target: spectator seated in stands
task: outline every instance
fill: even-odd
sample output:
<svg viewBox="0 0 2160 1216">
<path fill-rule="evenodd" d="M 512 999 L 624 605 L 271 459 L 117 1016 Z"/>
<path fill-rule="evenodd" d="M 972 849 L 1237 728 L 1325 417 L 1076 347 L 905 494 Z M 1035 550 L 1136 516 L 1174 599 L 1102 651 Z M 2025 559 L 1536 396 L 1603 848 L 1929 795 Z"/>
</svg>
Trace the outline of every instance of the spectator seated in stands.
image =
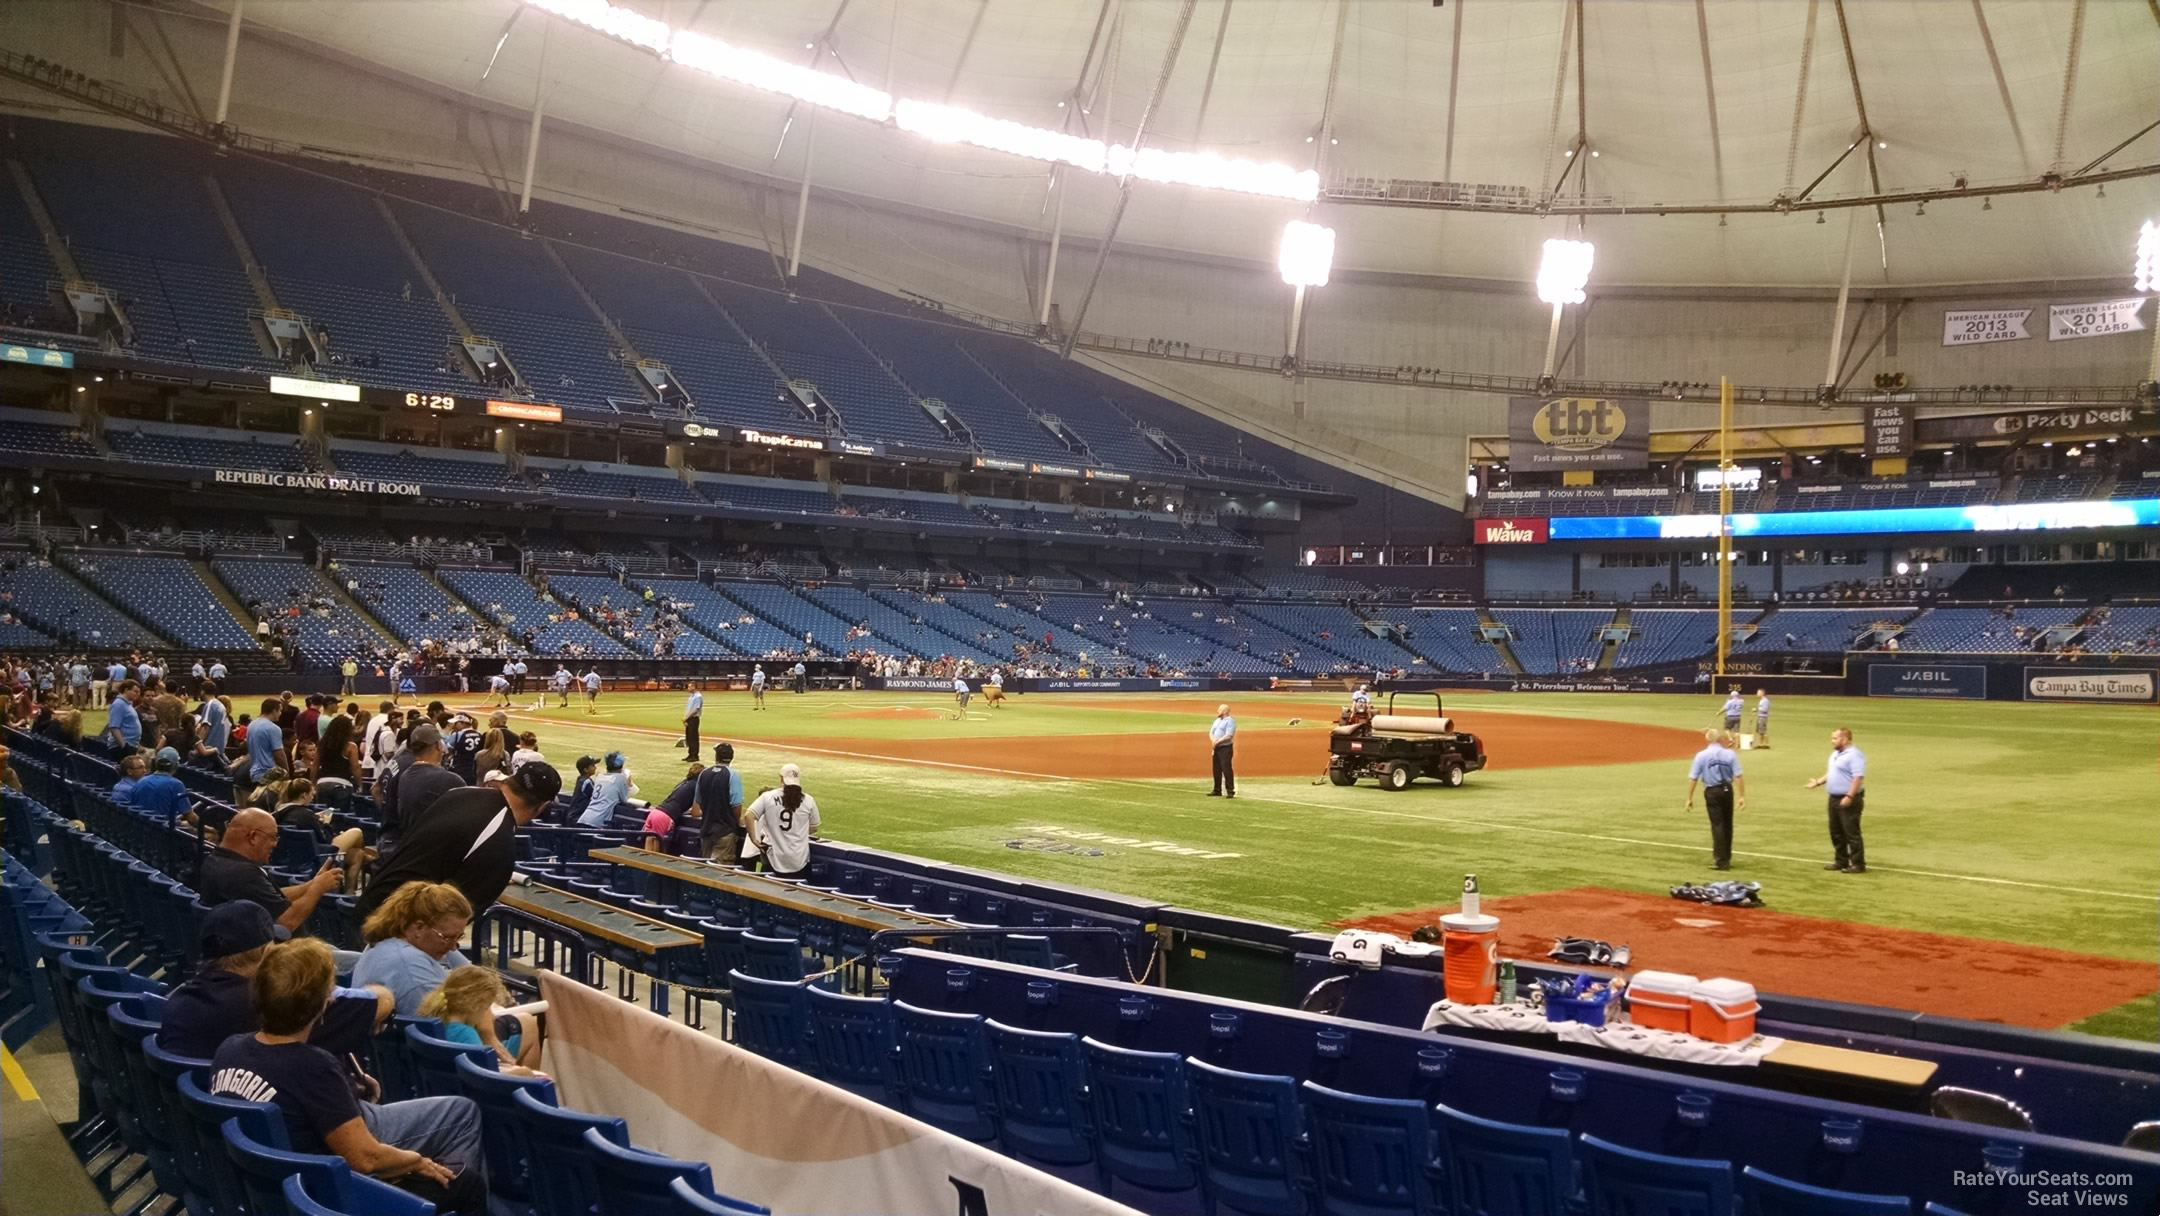
<svg viewBox="0 0 2160 1216">
<path fill-rule="evenodd" d="M 137 780 L 127 799 L 128 805 L 160 817 L 168 829 L 185 820 L 192 819 L 190 794 L 175 775 L 181 764 L 180 753 L 171 747 L 158 749 L 150 763 L 151 772 Z"/>
<path fill-rule="evenodd" d="M 342 863 L 335 855 L 325 858 L 321 869 L 306 881 L 279 888 L 264 868 L 275 849 L 281 829 L 269 812 L 252 807 L 238 811 L 227 825 L 218 845 L 204 856 L 196 883 L 197 898 L 211 908 L 241 899 L 262 905 L 287 932 L 296 931 L 305 923 L 322 897 L 343 883 Z"/>
<path fill-rule="evenodd" d="M 499 975 L 487 966 L 467 966 L 450 971 L 420 1005 L 420 1015 L 437 1019 L 443 1026 L 443 1037 L 457 1043 L 491 1048 L 497 1055 L 498 1070 L 506 1074 L 530 1076 L 540 1057 L 541 1039 L 536 1020 L 530 1015 L 497 1012 L 509 1003 L 509 995 Z M 505 1034 L 505 1026 L 516 1028 Z"/>
<path fill-rule="evenodd" d="M 365 1074 L 347 1075 L 347 1065 L 308 1041 L 335 994 L 335 966 L 330 949 L 319 941 L 304 939 L 271 946 L 254 976 L 254 1007 L 262 1029 L 227 1039 L 214 1055 L 210 1089 L 218 1096 L 276 1104 L 284 1117 L 293 1151 L 336 1154 L 352 1168 L 415 1193 L 445 1212 L 480 1213 L 487 1210 L 479 1108 L 463 1096 L 423 1098 L 377 1106 L 381 1086 Z"/>
<path fill-rule="evenodd" d="M 141 753 L 132 753 L 123 758 L 119 765 L 121 778 L 111 789 L 111 796 L 115 802 L 124 805 L 132 805 L 132 792 L 148 770 L 148 763 Z"/>
<path fill-rule="evenodd" d="M 249 901 L 236 901 L 219 906 L 204 917 L 199 936 L 199 964 L 196 974 L 169 995 L 157 1038 L 162 1049 L 193 1059 L 210 1059 L 226 1038 L 260 1029 L 251 994 L 251 980 L 273 943 L 285 935 L 261 906 Z M 370 1039 L 394 1011 L 394 1001 L 387 988 L 337 988 L 308 1040 L 341 1058 L 347 1053 L 365 1053 Z"/>
</svg>

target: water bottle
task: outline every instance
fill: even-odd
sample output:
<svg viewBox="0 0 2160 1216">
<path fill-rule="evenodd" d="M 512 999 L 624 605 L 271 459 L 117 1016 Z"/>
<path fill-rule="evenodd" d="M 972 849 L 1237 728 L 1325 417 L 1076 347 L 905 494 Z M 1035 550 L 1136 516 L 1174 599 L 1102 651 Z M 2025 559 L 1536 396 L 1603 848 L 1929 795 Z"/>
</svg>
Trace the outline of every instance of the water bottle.
<svg viewBox="0 0 2160 1216">
<path fill-rule="evenodd" d="M 1476 874 L 1466 874 L 1463 883 L 1463 892 L 1460 911 L 1465 915 L 1478 915 L 1480 910 L 1479 889 Z"/>
<path fill-rule="evenodd" d="M 1498 1003 L 1502 1005 L 1511 1005 L 1515 1003 L 1517 988 L 1517 978 L 1515 965 L 1512 960 L 1503 960 L 1500 966 L 1498 985 Z"/>
</svg>

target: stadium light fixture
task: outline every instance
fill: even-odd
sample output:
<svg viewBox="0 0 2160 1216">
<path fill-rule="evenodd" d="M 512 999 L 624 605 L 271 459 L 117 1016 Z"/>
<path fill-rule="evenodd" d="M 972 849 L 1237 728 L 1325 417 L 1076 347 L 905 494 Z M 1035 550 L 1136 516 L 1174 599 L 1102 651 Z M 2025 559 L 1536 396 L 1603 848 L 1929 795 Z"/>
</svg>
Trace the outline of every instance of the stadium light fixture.
<svg viewBox="0 0 2160 1216">
<path fill-rule="evenodd" d="M 2138 241 L 2134 263 L 2133 280 L 2134 290 L 2143 293 L 2160 293 L 2160 225 L 2149 219 L 2143 224 Z"/>
<path fill-rule="evenodd" d="M 1293 219 L 1283 227 L 1279 246 L 1278 264 L 1282 279 L 1287 284 L 1298 287 L 1314 287 L 1327 285 L 1332 264 L 1336 234 L 1332 228 Z"/>
<path fill-rule="evenodd" d="M 1590 242 L 1556 239 L 1545 240 L 1536 286 L 1539 298 L 1553 306 L 1540 385 L 1542 392 L 1552 385 L 1555 378 L 1559 338 L 1565 304 L 1582 302 L 1586 299 L 1585 290 L 1594 257 L 1594 247 Z"/>
<path fill-rule="evenodd" d="M 1205 151 L 1186 152 L 1115 145 L 975 113 L 960 107 L 903 99 L 848 79 L 665 24 L 604 0 L 527 0 L 536 8 L 715 77 L 905 130 L 939 142 L 960 143 L 1120 177 L 1129 176 L 1160 184 L 1184 185 L 1310 202 L 1319 196 L 1319 174 L 1275 162 L 1259 162 Z"/>
<path fill-rule="evenodd" d="M 1583 302 L 1586 298 L 1585 289 L 1594 259 L 1594 247 L 1591 242 L 1551 239 L 1544 242 L 1542 260 L 1537 279 L 1537 293 L 1542 301 L 1557 305 Z"/>
</svg>

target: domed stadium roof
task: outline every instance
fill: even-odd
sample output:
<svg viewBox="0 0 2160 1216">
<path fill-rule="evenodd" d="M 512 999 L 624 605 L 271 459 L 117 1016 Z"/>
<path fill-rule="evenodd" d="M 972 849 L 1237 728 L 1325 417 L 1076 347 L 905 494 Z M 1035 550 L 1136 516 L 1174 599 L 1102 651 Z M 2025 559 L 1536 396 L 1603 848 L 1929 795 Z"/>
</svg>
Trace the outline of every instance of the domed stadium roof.
<svg viewBox="0 0 2160 1216">
<path fill-rule="evenodd" d="M 1181 0 L 627 0 L 640 15 L 919 101 L 953 105 L 1014 122 L 1128 142 L 1145 113 L 1145 146 L 1213 152 L 1319 170 L 1323 194 L 1311 217 L 1338 229 L 1337 265 L 1344 269 L 1528 280 L 1543 239 L 1581 231 L 1598 244 L 1599 283 L 1834 284 L 1855 214 L 1856 283 L 1970 283 L 2124 277 L 2140 221 L 2160 216 L 2160 176 L 2098 176 L 2160 163 L 2160 4 L 2138 0 L 1447 0 Z M 807 110 L 513 0 L 248 0 L 246 19 L 413 77 L 523 109 L 542 91 L 548 116 L 741 170 L 795 178 L 808 137 Z M 1048 229 L 1048 164 L 826 111 L 815 124 L 815 184 L 1021 231 Z M 1301 202 L 1140 181 L 1117 231 L 1122 245 L 1271 261 L 1280 224 L 1307 213 Z M 1074 173 L 1065 220 L 1075 237 L 1099 236 L 1115 208 L 1116 179 Z M 1444 207 L 1375 204 L 1373 196 L 1455 199 Z M 1879 206 L 1808 208 L 1865 196 L 1894 196 Z M 2061 191 L 2033 189 L 2051 172 L 2071 179 Z"/>
</svg>

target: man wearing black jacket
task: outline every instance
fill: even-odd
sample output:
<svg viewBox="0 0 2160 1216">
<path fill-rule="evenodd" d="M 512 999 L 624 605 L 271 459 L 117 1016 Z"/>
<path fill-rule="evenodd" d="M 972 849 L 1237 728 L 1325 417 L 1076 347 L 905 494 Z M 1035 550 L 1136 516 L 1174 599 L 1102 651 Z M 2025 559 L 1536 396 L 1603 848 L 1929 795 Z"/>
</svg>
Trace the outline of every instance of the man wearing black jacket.
<svg viewBox="0 0 2160 1216">
<path fill-rule="evenodd" d="M 536 821 L 560 792 L 561 780 L 555 769 L 543 761 L 530 761 L 496 786 L 454 789 L 436 799 L 419 822 L 410 824 L 397 848 L 368 885 L 360 901 L 359 911 L 364 918 L 398 887 L 409 881 L 447 882 L 457 886 L 471 904 L 476 920 L 499 896 L 512 877 L 516 853 L 515 828 Z"/>
</svg>

